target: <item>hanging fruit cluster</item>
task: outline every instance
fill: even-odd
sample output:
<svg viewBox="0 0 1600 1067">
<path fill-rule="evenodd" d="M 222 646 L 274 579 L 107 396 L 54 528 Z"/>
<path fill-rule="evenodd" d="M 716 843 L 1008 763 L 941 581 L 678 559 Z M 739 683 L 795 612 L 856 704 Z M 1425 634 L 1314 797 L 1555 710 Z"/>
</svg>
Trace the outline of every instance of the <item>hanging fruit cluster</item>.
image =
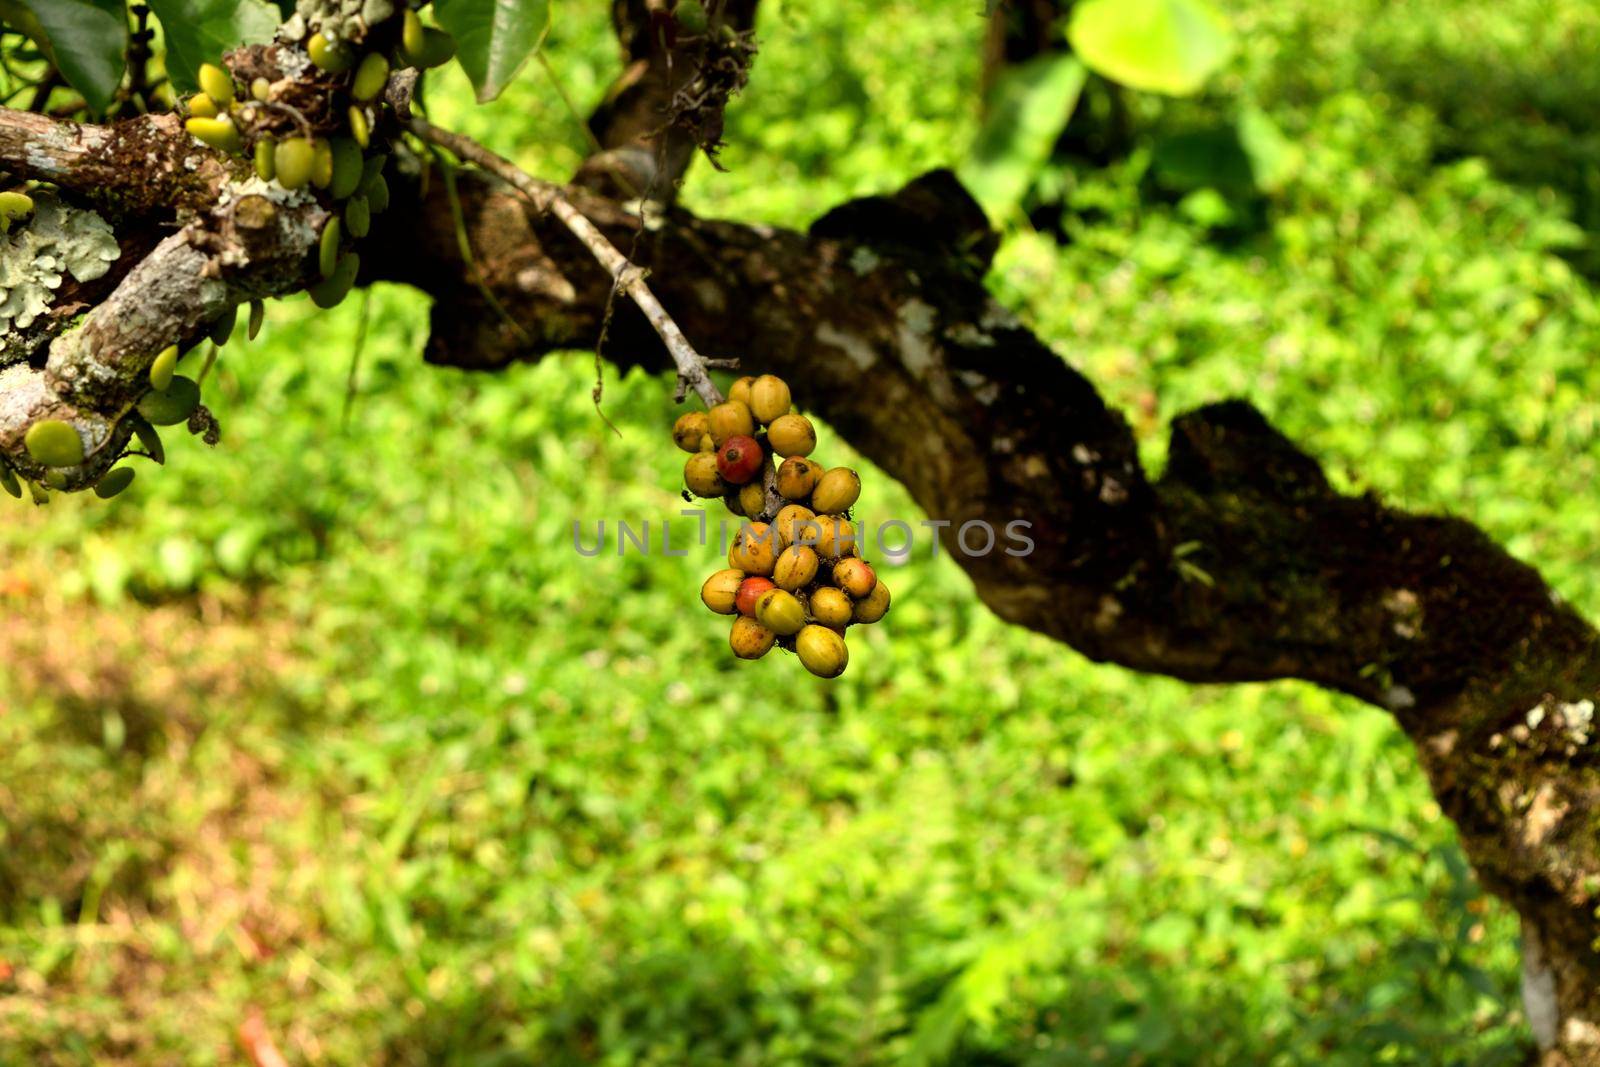
<svg viewBox="0 0 1600 1067">
<path fill-rule="evenodd" d="M 826 469 L 809 457 L 818 442 L 810 420 L 793 411 L 789 386 L 774 375 L 736 380 L 726 400 L 704 412 L 688 412 L 677 419 L 671 435 L 679 448 L 691 454 L 683 472 L 688 491 L 699 498 L 721 498 L 730 511 L 747 519 L 729 549 L 728 568 L 713 573 L 702 586 L 701 599 L 713 612 L 734 617 L 730 640 L 733 653 L 741 659 L 758 659 L 775 647 L 795 652 L 808 671 L 826 679 L 839 676 L 847 667 L 846 627 L 879 622 L 889 609 L 890 593 L 858 551 L 858 538 L 849 516 L 862 488 L 857 472 L 843 467 Z"/>
</svg>

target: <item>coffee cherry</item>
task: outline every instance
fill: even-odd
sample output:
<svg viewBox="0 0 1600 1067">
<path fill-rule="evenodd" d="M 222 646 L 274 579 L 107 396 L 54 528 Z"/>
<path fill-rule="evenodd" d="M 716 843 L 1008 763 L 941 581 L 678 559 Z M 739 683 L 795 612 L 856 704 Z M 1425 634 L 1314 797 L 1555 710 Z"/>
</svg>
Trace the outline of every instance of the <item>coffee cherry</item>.
<svg viewBox="0 0 1600 1067">
<path fill-rule="evenodd" d="M 708 432 L 702 436 L 699 443 L 698 450 L 702 452 L 710 452 L 715 453 L 716 449 L 716 445 L 713 436 Z"/>
<path fill-rule="evenodd" d="M 877 584 L 877 579 L 873 568 L 863 560 L 856 558 L 846 558 L 839 561 L 835 566 L 833 572 L 834 583 L 853 598 L 860 599 L 868 597 Z"/>
<path fill-rule="evenodd" d="M 737 436 L 754 436 L 755 424 L 749 408 L 740 401 L 727 401 L 711 408 L 709 412 L 710 432 L 715 443 L 719 447 L 730 438 Z"/>
<path fill-rule="evenodd" d="M 389 74 L 389 63 L 383 55 L 377 52 L 373 52 L 364 57 L 352 81 L 351 94 L 356 101 L 366 102 L 371 100 L 384 90 Z"/>
<path fill-rule="evenodd" d="M 221 113 L 217 104 L 207 93 L 197 93 L 186 101 L 187 110 L 190 117 L 208 118 L 216 118 Z"/>
<path fill-rule="evenodd" d="M 785 546 L 791 546 L 798 543 L 814 545 L 820 536 L 820 528 L 817 524 L 815 514 L 808 508 L 799 504 L 790 504 L 780 509 L 773 522 L 781 543 Z"/>
<path fill-rule="evenodd" d="M 767 424 L 788 413 L 791 407 L 791 397 L 789 387 L 778 377 L 769 374 L 758 377 L 750 386 L 750 399 L 748 404 L 755 418 L 763 424 Z"/>
<path fill-rule="evenodd" d="M 777 488 L 780 495 L 789 500 L 803 500 L 810 496 L 823 472 L 821 468 L 802 457 L 793 456 L 783 461 L 777 472 Z"/>
<path fill-rule="evenodd" d="M 361 149 L 354 139 L 347 137 L 334 137 L 328 141 L 331 164 L 331 172 L 327 186 L 330 196 L 337 200 L 343 200 L 354 194 L 362 178 L 363 164 Z"/>
<path fill-rule="evenodd" d="M 730 615 L 736 613 L 736 600 L 740 586 L 744 579 L 743 573 L 733 569 L 724 569 L 713 573 L 702 586 L 701 599 L 710 610 L 719 614 Z"/>
<path fill-rule="evenodd" d="M 758 576 L 745 577 L 739 587 L 735 600 L 735 609 L 739 614 L 754 617 L 756 603 L 763 594 L 776 586 L 769 578 Z"/>
<path fill-rule="evenodd" d="M 255 170 L 260 180 L 270 182 L 276 177 L 276 146 L 270 137 L 262 136 L 256 143 L 253 150 L 253 155 Z"/>
<path fill-rule="evenodd" d="M 734 620 L 730 637 L 730 647 L 738 658 L 749 660 L 760 659 L 774 646 L 776 636 L 772 631 L 759 624 L 755 619 L 742 615 Z"/>
<path fill-rule="evenodd" d="M 422 52 L 425 44 L 424 27 L 416 11 L 408 8 L 403 14 L 402 35 L 402 47 L 405 52 L 415 55 Z"/>
<path fill-rule="evenodd" d="M 342 73 L 349 70 L 355 61 L 353 52 L 344 45 L 329 41 L 321 32 L 312 34 L 307 43 L 307 52 L 312 62 L 320 69 L 328 73 Z"/>
<path fill-rule="evenodd" d="M 856 545 L 854 528 L 849 522 L 836 516 L 820 516 L 816 521 L 820 529 L 815 547 L 818 555 L 823 559 L 834 560 L 853 555 Z"/>
<path fill-rule="evenodd" d="M 729 553 L 729 565 L 752 575 L 770 576 L 773 572 L 778 550 L 776 534 L 767 523 L 753 521 L 744 524 L 735 538 Z"/>
<path fill-rule="evenodd" d="M 738 494 L 741 513 L 753 519 L 761 518 L 765 509 L 765 490 L 761 480 L 753 480 L 741 487 Z"/>
<path fill-rule="evenodd" d="M 815 449 L 817 442 L 815 428 L 805 416 L 791 413 L 782 415 L 772 421 L 768 429 L 769 444 L 776 454 L 788 457 L 807 456 Z"/>
<path fill-rule="evenodd" d="M 151 387 L 162 392 L 169 387 L 179 358 L 179 347 L 174 344 L 162 350 L 152 362 L 148 374 Z"/>
<path fill-rule="evenodd" d="M 229 117 L 223 116 L 214 118 L 192 117 L 185 121 L 185 129 L 197 139 L 219 151 L 230 154 L 242 151 L 242 142 L 238 131 Z"/>
<path fill-rule="evenodd" d="M 819 514 L 841 514 L 853 505 L 859 497 L 861 488 L 860 479 L 856 471 L 841 467 L 829 470 L 821 477 L 813 491 L 811 505 Z"/>
<path fill-rule="evenodd" d="M 130 467 L 117 467 L 107 472 L 94 486 L 94 494 L 101 499 L 109 499 L 115 497 L 127 488 L 135 478 L 135 471 Z"/>
<path fill-rule="evenodd" d="M 21 485 L 11 468 L 4 460 L 0 458 L 0 488 L 14 498 L 20 499 L 22 494 Z"/>
<path fill-rule="evenodd" d="M 342 228 L 338 217 L 331 217 L 326 223 L 319 239 L 319 272 L 323 278 L 331 277 L 338 265 L 339 244 L 342 236 Z"/>
<path fill-rule="evenodd" d="M 368 203 L 365 197 L 355 196 L 347 200 L 343 217 L 346 230 L 355 238 L 365 238 L 370 230 L 370 211 Z"/>
<path fill-rule="evenodd" d="M 35 462 L 47 467 L 70 467 L 82 463 L 85 454 L 82 440 L 75 428 L 67 422 L 56 420 L 41 420 L 33 424 L 26 433 L 24 443 L 26 449 Z"/>
<path fill-rule="evenodd" d="M 673 441 L 681 450 L 691 453 L 699 451 L 701 438 L 706 435 L 709 429 L 709 419 L 705 413 L 697 411 L 683 413 L 675 422 L 672 431 Z"/>
<path fill-rule="evenodd" d="M 728 488 L 718 472 L 716 454 L 708 452 L 699 452 L 689 458 L 685 465 L 684 476 L 685 484 L 691 493 L 698 497 L 710 499 L 723 496 Z"/>
<path fill-rule="evenodd" d="M 0 218 L 11 220 L 19 219 L 24 217 L 34 210 L 34 203 L 32 198 L 25 193 L 14 191 L 0 192 Z"/>
<path fill-rule="evenodd" d="M 175 425 L 186 421 L 200 403 L 200 388 L 194 380 L 184 376 L 175 376 L 166 390 L 147 392 L 138 402 L 137 411 L 154 426 Z"/>
<path fill-rule="evenodd" d="M 311 142 L 303 138 L 288 138 L 278 143 L 274 151 L 275 159 L 276 180 L 286 189 L 293 190 L 301 188 L 311 179 L 316 163 L 316 151 Z"/>
<path fill-rule="evenodd" d="M 890 593 L 888 588 L 882 581 L 878 581 L 869 595 L 864 599 L 857 601 L 854 606 L 852 616 L 854 622 L 865 624 L 875 623 L 882 619 L 890 608 Z"/>
<path fill-rule="evenodd" d="M 849 598 L 842 590 L 829 586 L 824 586 L 815 590 L 810 596 L 810 607 L 813 618 L 817 623 L 841 631 L 851 622 L 854 606 Z"/>
<path fill-rule="evenodd" d="M 788 636 L 797 633 L 805 624 L 805 609 L 798 599 L 791 593 L 780 588 L 767 591 L 758 599 L 755 606 L 755 618 L 763 626 L 780 636 Z"/>
<path fill-rule="evenodd" d="M 750 389 L 755 380 L 755 376 L 743 376 L 733 381 L 726 398 L 731 402 L 737 402 L 749 405 L 751 396 Z"/>
<path fill-rule="evenodd" d="M 354 251 L 344 255 L 339 261 L 332 275 L 309 287 L 307 291 L 314 305 L 320 308 L 327 309 L 335 306 L 343 300 L 353 285 L 359 270 L 359 257 Z"/>
<path fill-rule="evenodd" d="M 370 124 L 365 109 L 359 105 L 351 105 L 347 112 L 347 120 L 351 136 L 360 148 L 365 149 L 370 145 Z"/>
<path fill-rule="evenodd" d="M 271 96 L 271 83 L 266 77 L 258 76 L 251 81 L 250 91 L 252 98 L 259 102 L 267 102 Z"/>
<path fill-rule="evenodd" d="M 251 299 L 250 304 L 250 311 L 247 332 L 247 339 L 253 341 L 257 336 L 264 322 L 265 304 L 259 299 Z"/>
<path fill-rule="evenodd" d="M 219 67 L 206 62 L 199 67 L 197 78 L 200 87 L 208 97 L 216 103 L 219 108 L 225 109 L 235 98 L 235 88 L 231 74 Z"/>
<path fill-rule="evenodd" d="M 817 573 L 819 563 L 816 554 L 811 548 L 800 545 L 791 545 L 783 550 L 776 560 L 773 575 L 775 583 L 782 589 L 793 592 L 802 589 L 813 581 Z"/>
<path fill-rule="evenodd" d="M 758 475 L 762 469 L 765 457 L 760 446 L 751 436 L 737 435 L 728 438 L 722 443 L 717 455 L 718 471 L 729 484 L 743 485 Z"/>
<path fill-rule="evenodd" d="M 796 638 L 795 647 L 803 665 L 812 673 L 823 678 L 834 678 L 843 673 L 848 663 L 848 650 L 843 637 L 836 631 L 825 626 L 812 624 L 801 629 Z"/>
</svg>

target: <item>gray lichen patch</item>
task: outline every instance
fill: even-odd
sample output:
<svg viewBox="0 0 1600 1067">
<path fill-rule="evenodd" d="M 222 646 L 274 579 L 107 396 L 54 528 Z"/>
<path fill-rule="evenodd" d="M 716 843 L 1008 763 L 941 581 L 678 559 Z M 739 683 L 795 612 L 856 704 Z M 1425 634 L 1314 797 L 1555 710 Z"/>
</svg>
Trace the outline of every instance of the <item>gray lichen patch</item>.
<svg viewBox="0 0 1600 1067">
<path fill-rule="evenodd" d="M 393 0 L 297 0 L 295 18 L 314 28 L 331 41 L 358 41 L 364 38 L 369 27 L 391 17 L 397 11 Z"/>
<path fill-rule="evenodd" d="M 45 194 L 35 194 L 35 213 L 27 225 L 0 238 L 0 365 L 18 360 L 21 350 L 18 334 L 32 326 L 37 318 L 49 310 L 66 274 L 81 283 L 102 277 L 121 253 L 111 226 L 94 211 L 73 207 Z"/>
</svg>

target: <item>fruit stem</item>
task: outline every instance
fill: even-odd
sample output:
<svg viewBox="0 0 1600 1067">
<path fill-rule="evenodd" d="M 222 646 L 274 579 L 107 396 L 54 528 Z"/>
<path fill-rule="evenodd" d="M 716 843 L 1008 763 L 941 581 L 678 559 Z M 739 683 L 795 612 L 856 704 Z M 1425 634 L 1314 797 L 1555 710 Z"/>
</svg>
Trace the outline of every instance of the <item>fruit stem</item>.
<svg viewBox="0 0 1600 1067">
<path fill-rule="evenodd" d="M 723 401 L 723 396 L 711 379 L 706 360 L 700 356 L 645 283 L 646 271 L 631 262 L 572 204 L 560 187 L 534 177 L 469 137 L 439 128 L 419 116 L 411 116 L 408 129 L 424 141 L 448 149 L 460 159 L 471 162 L 513 186 L 540 210 L 552 213 L 577 237 L 612 277 L 618 290 L 626 293 L 646 316 L 675 362 L 680 376 L 709 408 Z"/>
</svg>

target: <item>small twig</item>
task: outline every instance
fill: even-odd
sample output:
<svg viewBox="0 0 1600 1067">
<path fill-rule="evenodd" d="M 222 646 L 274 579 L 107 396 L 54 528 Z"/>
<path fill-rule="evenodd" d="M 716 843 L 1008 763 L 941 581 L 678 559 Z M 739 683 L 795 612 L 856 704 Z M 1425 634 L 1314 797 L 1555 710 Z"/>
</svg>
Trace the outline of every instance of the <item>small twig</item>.
<svg viewBox="0 0 1600 1067">
<path fill-rule="evenodd" d="M 559 187 L 533 177 L 469 137 L 439 128 L 415 115 L 408 121 L 411 131 L 427 142 L 444 147 L 463 160 L 471 162 L 513 186 L 540 210 L 554 214 L 582 243 L 612 277 L 619 290 L 626 292 L 647 318 L 663 342 L 681 374 L 709 407 L 722 402 L 724 398 L 710 377 L 706 364 L 647 286 L 642 271 L 628 261 L 590 221 L 576 209 Z"/>
<path fill-rule="evenodd" d="M 341 433 L 347 433 L 357 391 L 359 368 L 368 331 L 371 298 L 372 292 L 370 288 L 363 290 L 359 313 L 356 335 L 352 351 L 341 414 Z"/>
</svg>

